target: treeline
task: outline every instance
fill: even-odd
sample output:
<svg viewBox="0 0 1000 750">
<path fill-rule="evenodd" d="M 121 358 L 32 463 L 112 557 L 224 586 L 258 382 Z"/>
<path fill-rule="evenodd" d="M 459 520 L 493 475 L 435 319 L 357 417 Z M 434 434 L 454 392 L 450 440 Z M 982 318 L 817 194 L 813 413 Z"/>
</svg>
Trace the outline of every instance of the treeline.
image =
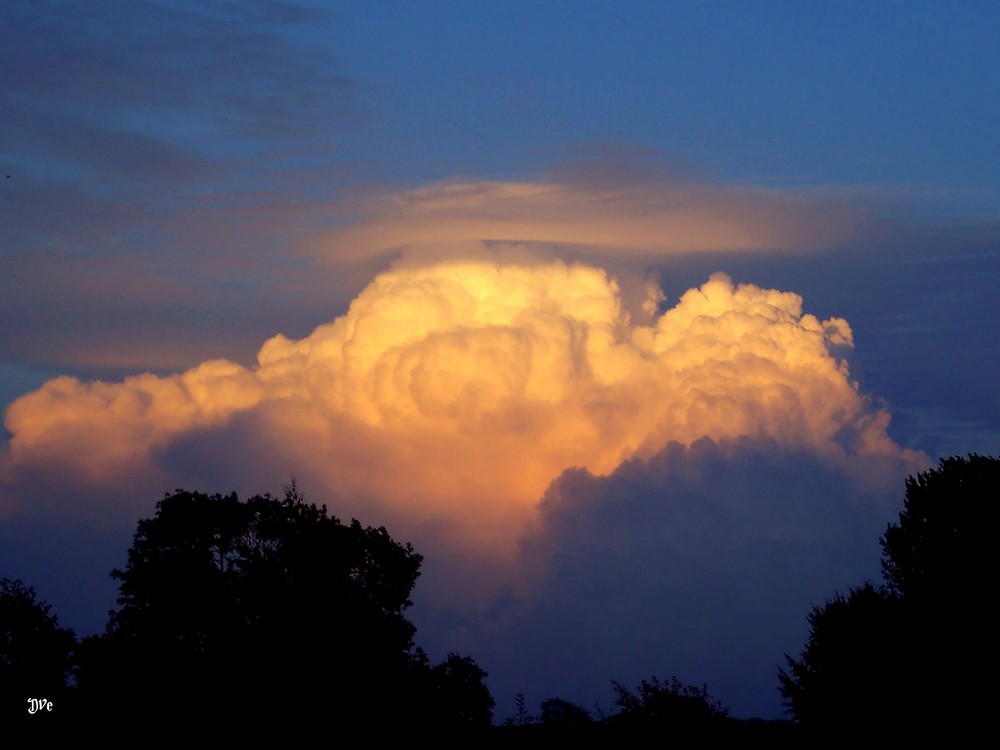
<svg viewBox="0 0 1000 750">
<path fill-rule="evenodd" d="M 404 617 L 422 560 L 410 545 L 394 541 L 385 529 L 345 523 L 303 498 L 293 482 L 281 499 L 262 494 L 248 499 L 178 490 L 157 503 L 155 517 L 139 521 L 125 567 L 112 571 L 120 592 L 104 633 L 79 640 L 21 580 L 0 580 L 0 719 L 101 728 L 126 717 L 167 732 L 193 726 L 252 735 L 261 731 L 310 731 L 314 727 L 363 727 L 380 734 L 496 733 L 508 736 L 642 736 L 652 728 L 779 737 L 813 728 L 824 732 L 864 726 L 918 728 L 986 721 L 992 692 L 971 687 L 993 677 L 994 646 L 989 636 L 996 565 L 992 541 L 1000 482 L 1000 459 L 973 455 L 942 460 L 938 467 L 906 480 L 903 511 L 882 537 L 883 584 L 864 583 L 810 611 L 810 636 L 801 654 L 778 672 L 779 688 L 792 721 L 737 720 L 702 686 L 646 679 L 635 690 L 614 681 L 616 711 L 599 716 L 560 698 L 544 700 L 533 714 L 519 695 L 516 714 L 496 723 L 485 673 L 472 658 L 454 653 L 435 665 L 414 642 L 415 627 Z"/>
</svg>

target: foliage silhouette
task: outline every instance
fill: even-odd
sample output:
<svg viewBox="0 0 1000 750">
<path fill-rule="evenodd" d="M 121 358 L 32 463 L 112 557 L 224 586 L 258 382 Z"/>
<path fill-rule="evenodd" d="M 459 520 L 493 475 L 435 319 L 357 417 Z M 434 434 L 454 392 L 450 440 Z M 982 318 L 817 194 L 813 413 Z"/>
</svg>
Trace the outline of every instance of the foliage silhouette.
<svg viewBox="0 0 1000 750">
<path fill-rule="evenodd" d="M 306 503 L 293 483 L 280 501 L 266 494 L 241 502 L 237 497 L 178 491 L 158 502 L 155 517 L 140 521 L 124 569 L 111 572 L 120 583 L 117 611 L 112 612 L 105 634 L 82 644 L 79 686 L 97 702 L 112 695 L 121 701 L 122 685 L 128 685 L 129 711 L 159 717 L 176 713 L 221 721 L 237 718 L 340 720 L 470 725 L 488 715 L 493 702 L 483 683 L 484 674 L 472 660 L 452 655 L 442 666 L 431 668 L 413 640 L 415 628 L 404 616 L 422 559 L 410 546 L 396 543 L 383 528 L 362 527 L 357 520 L 345 525 L 321 507 Z"/>
<path fill-rule="evenodd" d="M 996 570 L 997 511 L 1000 491 L 1000 458 L 971 455 L 967 458 L 955 457 L 940 460 L 939 467 L 908 478 L 905 483 L 904 509 L 900 512 L 898 524 L 890 524 L 881 539 L 883 576 L 889 590 L 913 602 L 968 604 L 982 599 L 983 585 L 992 586 L 995 580 L 988 572 Z"/>
<path fill-rule="evenodd" d="M 643 680 L 634 694 L 620 682 L 611 681 L 617 696 L 615 701 L 621 710 L 613 717 L 618 723 L 630 725 L 668 725 L 672 726 L 717 725 L 724 723 L 728 716 L 728 709 L 709 695 L 707 686 L 683 685 L 676 677 L 672 677 L 669 683 L 662 682 L 654 676 L 649 681 Z"/>
<path fill-rule="evenodd" d="M 806 647 L 799 660 L 787 658 L 788 670 L 779 670 L 780 689 L 790 713 L 800 722 L 813 725 L 836 726 L 885 722 L 886 716 L 898 716 L 905 704 L 902 699 L 909 676 L 908 649 L 900 647 L 905 617 L 898 598 L 876 588 L 870 582 L 852 589 L 846 597 L 838 594 L 821 606 L 814 606 L 808 616 L 810 632 Z"/>
<path fill-rule="evenodd" d="M 27 714 L 27 700 L 33 698 L 59 702 L 71 676 L 76 638 L 72 630 L 60 627 L 56 616 L 50 614 L 50 605 L 37 600 L 35 590 L 27 586 L 20 580 L 4 578 L 0 580 L 0 718 L 20 717 Z"/>
<path fill-rule="evenodd" d="M 575 729 L 590 725 L 593 721 L 588 711 L 576 704 L 559 698 L 552 698 L 541 702 L 540 707 L 540 721 L 542 725 L 558 728 Z"/>
<path fill-rule="evenodd" d="M 904 505 L 897 524 L 890 524 L 881 539 L 884 586 L 878 589 L 869 583 L 851 590 L 847 598 L 839 595 L 809 613 L 810 634 L 799 660 L 786 656 L 787 668 L 779 670 L 779 687 L 790 715 L 800 723 L 821 726 L 881 725 L 917 729 L 948 724 L 967 726 L 988 716 L 987 692 L 969 690 L 996 669 L 996 648 L 992 632 L 992 591 L 996 584 L 998 566 L 994 543 L 1000 487 L 1000 459 L 973 455 L 940 460 L 938 467 L 906 479 Z"/>
<path fill-rule="evenodd" d="M 430 669 L 432 704 L 422 711 L 426 719 L 430 717 L 435 725 L 456 728 L 484 728 L 492 726 L 492 713 L 495 703 L 484 681 L 487 675 L 473 659 L 451 652 L 443 662 Z M 434 712 L 439 712 L 434 719 Z"/>
<path fill-rule="evenodd" d="M 509 742 L 525 742 L 536 744 L 545 741 L 572 741 L 582 739 L 607 738 L 611 728 L 595 722 L 587 711 L 578 705 L 559 698 L 551 698 L 541 702 L 539 715 L 533 715 L 528 711 L 524 694 L 520 692 L 515 699 L 515 714 L 507 718 L 497 730 L 497 735 L 506 735 Z"/>
<path fill-rule="evenodd" d="M 732 719 L 727 708 L 709 694 L 707 686 L 684 685 L 675 676 L 667 683 L 653 677 L 643 681 L 635 692 L 616 681 L 611 682 L 617 697 L 618 712 L 607 716 L 597 705 L 595 717 L 577 704 L 558 698 L 547 699 L 540 704 L 540 713 L 536 716 L 528 713 L 523 693 L 516 696 L 516 713 L 496 728 L 496 735 L 506 737 L 508 743 L 522 742 L 537 747 L 542 742 L 565 741 L 579 741 L 621 744 L 647 743 L 649 739 L 704 742 L 706 737 L 724 738 L 728 741 L 744 741 L 754 738 L 761 741 L 778 740 L 795 736 L 801 728 L 788 721 L 767 721 L 759 719 Z"/>
<path fill-rule="evenodd" d="M 524 693 L 518 693 L 515 698 L 515 715 L 506 719 L 505 724 L 508 726 L 527 726 L 534 723 L 535 717 L 531 716 L 528 711 L 526 705 L 526 699 Z"/>
</svg>

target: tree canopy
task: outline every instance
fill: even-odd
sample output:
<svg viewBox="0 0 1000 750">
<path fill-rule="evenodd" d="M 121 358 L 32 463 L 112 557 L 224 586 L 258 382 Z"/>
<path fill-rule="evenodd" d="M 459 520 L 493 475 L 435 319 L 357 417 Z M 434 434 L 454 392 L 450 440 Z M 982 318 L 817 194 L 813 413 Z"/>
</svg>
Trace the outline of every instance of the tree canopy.
<svg viewBox="0 0 1000 750">
<path fill-rule="evenodd" d="M 799 659 L 787 658 L 787 670 L 779 670 L 780 689 L 787 707 L 796 720 L 806 724 L 829 726 L 879 723 L 899 714 L 907 705 L 901 697 L 907 690 L 912 656 L 902 645 L 901 639 L 906 638 L 899 600 L 869 583 L 850 589 L 847 596 L 837 594 L 823 605 L 813 607 L 807 616 L 810 632 L 806 647 Z"/>
<path fill-rule="evenodd" d="M 30 698 L 53 700 L 62 693 L 71 675 L 76 637 L 72 630 L 60 627 L 56 616 L 50 613 L 50 605 L 37 599 L 35 590 L 17 579 L 2 578 L 0 582 L 0 717 L 21 716 L 26 712 L 25 701 Z"/>
<path fill-rule="evenodd" d="M 948 723 L 968 725 L 987 716 L 986 696 L 969 688 L 980 683 L 984 670 L 991 676 L 996 663 L 996 644 L 991 629 L 992 597 L 998 566 L 993 540 L 1000 494 L 1000 459 L 973 455 L 940 460 L 938 467 L 908 478 L 898 523 L 890 523 L 881 539 L 884 586 L 867 583 L 851 590 L 847 597 L 838 594 L 821 606 L 813 607 L 809 615 L 810 634 L 800 659 L 787 658 L 787 670 L 779 670 L 780 689 L 790 714 L 799 722 L 831 726 L 858 723 L 914 728 Z"/>
<path fill-rule="evenodd" d="M 436 721 L 468 724 L 491 719 L 492 700 L 482 681 L 486 674 L 471 660 L 454 655 L 433 669 L 412 640 L 416 629 L 404 616 L 422 559 L 410 545 L 395 542 L 384 528 L 363 527 L 356 519 L 345 525 L 322 508 L 305 502 L 293 483 L 281 500 L 261 494 L 242 502 L 234 495 L 209 495 L 179 490 L 158 502 L 155 517 L 140 521 L 124 567 L 111 573 L 121 583 L 117 610 L 112 612 L 105 634 L 84 644 L 79 686 L 97 697 L 131 684 L 135 704 L 157 695 L 157 711 L 205 712 L 213 716 L 320 715 L 325 719 Z M 455 706 L 457 692 L 479 689 L 473 705 Z"/>
<path fill-rule="evenodd" d="M 991 574 L 997 567 L 995 544 L 1000 493 L 1000 458 L 972 454 L 968 458 L 956 457 L 941 460 L 938 467 L 908 478 L 905 483 L 904 506 L 897 523 L 890 523 L 880 541 L 883 549 L 882 568 L 887 589 L 911 601 L 970 603 L 981 600 L 984 588 L 992 586 L 996 579 Z"/>
<path fill-rule="evenodd" d="M 620 709 L 615 719 L 620 723 L 630 725 L 702 726 L 716 725 L 725 721 L 729 712 L 719 701 L 712 698 L 706 685 L 684 685 L 675 676 L 668 682 L 662 682 L 655 676 L 648 680 L 642 680 L 635 694 L 616 680 L 612 683 L 617 694 L 616 702 Z"/>
</svg>

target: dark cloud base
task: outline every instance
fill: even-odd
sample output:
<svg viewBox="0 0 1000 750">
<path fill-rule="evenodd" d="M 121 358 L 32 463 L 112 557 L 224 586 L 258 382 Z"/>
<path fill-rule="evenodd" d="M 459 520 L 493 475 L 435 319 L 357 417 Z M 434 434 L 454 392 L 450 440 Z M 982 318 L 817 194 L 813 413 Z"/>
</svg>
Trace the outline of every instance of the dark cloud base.
<svg viewBox="0 0 1000 750">
<path fill-rule="evenodd" d="M 605 478 L 580 470 L 568 470 L 551 486 L 542 504 L 542 526 L 523 542 L 523 563 L 534 583 L 528 596 L 500 595 L 491 609 L 465 621 L 454 612 L 433 611 L 433 602 L 417 608 L 417 622 L 429 648 L 461 639 L 490 672 L 499 714 L 513 711 L 513 696 L 523 691 L 531 705 L 556 695 L 588 707 L 612 708 L 611 678 L 631 685 L 654 674 L 699 684 L 703 682 L 739 716 L 776 718 L 782 714 L 776 676 L 786 653 L 798 655 L 807 633 L 806 616 L 810 606 L 880 573 L 878 538 L 893 516 L 906 468 L 895 461 L 881 469 L 899 475 L 898 490 L 872 495 L 847 472 L 804 452 L 748 440 L 720 444 L 704 439 L 687 448 L 673 442 L 649 461 L 632 460 Z"/>
</svg>

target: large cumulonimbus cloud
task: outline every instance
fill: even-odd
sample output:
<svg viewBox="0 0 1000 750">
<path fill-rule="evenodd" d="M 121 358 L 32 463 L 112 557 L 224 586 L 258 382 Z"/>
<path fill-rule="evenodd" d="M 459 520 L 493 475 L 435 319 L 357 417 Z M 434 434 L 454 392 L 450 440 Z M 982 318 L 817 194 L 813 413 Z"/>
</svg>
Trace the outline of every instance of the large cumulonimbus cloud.
<svg viewBox="0 0 1000 750">
<path fill-rule="evenodd" d="M 859 391 L 843 356 L 853 343 L 848 321 L 810 316 L 798 294 L 739 284 L 718 273 L 668 307 L 658 286 L 619 282 L 596 266 L 488 252 L 474 253 L 403 259 L 374 279 L 339 318 L 297 341 L 278 334 L 263 344 L 253 368 L 218 359 L 170 376 L 138 375 L 113 384 L 59 377 L 14 402 L 4 415 L 11 437 L 2 461 L 2 510 L 23 518 L 34 503 L 67 517 L 148 516 L 156 494 L 177 486 L 257 492 L 295 475 L 311 497 L 414 543 L 427 558 L 414 612 L 423 642 L 434 652 L 458 648 L 481 659 L 504 696 L 532 686 L 578 700 L 598 699 L 608 677 L 635 679 L 672 669 L 691 681 L 713 680 L 738 712 L 776 713 L 776 697 L 762 698 L 782 657 L 800 644 L 808 605 L 877 568 L 875 540 L 904 476 L 927 465 L 927 457 L 900 449 L 887 435 L 888 414 Z M 592 692 L 576 694 L 560 686 L 559 674 Z"/>
<path fill-rule="evenodd" d="M 547 487 L 565 468 L 578 467 L 605 474 L 633 456 L 650 456 L 671 440 L 688 446 L 699 439 L 765 439 L 807 450 L 833 465 L 901 452 L 886 435 L 887 416 L 860 393 L 838 353 L 852 344 L 851 328 L 843 319 L 820 320 L 804 312 L 796 294 L 736 284 L 719 273 L 661 314 L 660 290 L 647 288 L 646 320 L 631 320 L 616 281 L 600 268 L 556 260 L 510 263 L 482 256 L 399 263 L 376 278 L 355 299 L 346 314 L 296 342 L 278 334 L 263 345 L 253 369 L 217 359 L 172 376 L 139 375 L 114 384 L 59 377 L 11 404 L 4 418 L 11 437 L 6 464 L 10 473 L 54 463 L 90 482 L 101 483 L 160 461 L 175 445 L 202 433 L 224 434 L 230 424 L 255 432 L 255 444 L 272 465 L 303 471 L 343 498 L 362 497 L 393 517 L 421 523 L 436 518 L 470 544 L 509 550 Z"/>
</svg>

